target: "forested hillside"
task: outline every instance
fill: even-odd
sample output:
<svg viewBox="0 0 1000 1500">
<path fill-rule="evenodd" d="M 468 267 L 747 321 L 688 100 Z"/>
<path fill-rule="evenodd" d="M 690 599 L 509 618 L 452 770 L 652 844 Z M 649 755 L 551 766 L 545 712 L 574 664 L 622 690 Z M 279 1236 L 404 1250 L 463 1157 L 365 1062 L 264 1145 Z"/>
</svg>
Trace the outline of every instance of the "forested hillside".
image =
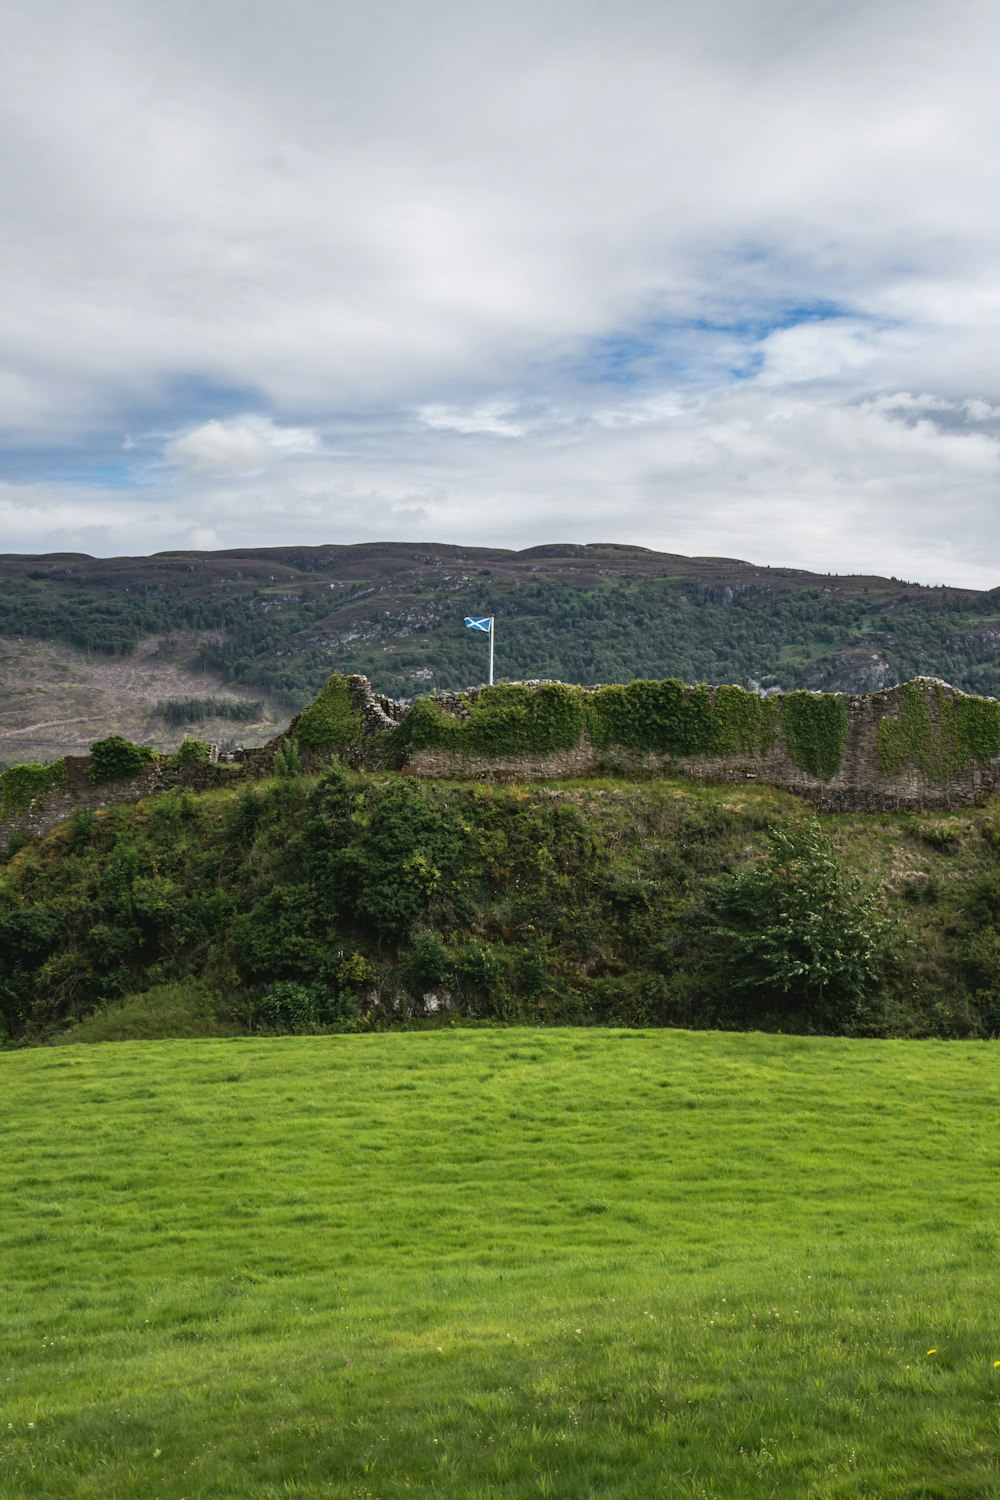
<svg viewBox="0 0 1000 1500">
<path fill-rule="evenodd" d="M 403 699 L 431 690 L 467 687 L 485 676 L 485 642 L 463 629 L 465 613 L 496 615 L 497 676 L 508 679 L 547 677 L 586 684 L 675 675 L 683 680 L 853 690 L 883 687 L 919 674 L 939 676 L 970 693 L 1000 695 L 1000 593 L 926 587 L 875 577 L 835 577 L 712 558 L 692 559 L 625 546 L 548 546 L 520 552 L 430 545 L 369 545 L 173 554 L 137 559 L 95 559 L 79 555 L 0 558 L 0 637 L 61 641 L 108 658 L 130 654 L 145 640 L 159 637 L 166 655 L 181 644 L 184 668 L 208 672 L 214 682 L 277 697 L 291 709 L 306 703 L 333 670 L 365 673 L 377 689 Z"/>
</svg>

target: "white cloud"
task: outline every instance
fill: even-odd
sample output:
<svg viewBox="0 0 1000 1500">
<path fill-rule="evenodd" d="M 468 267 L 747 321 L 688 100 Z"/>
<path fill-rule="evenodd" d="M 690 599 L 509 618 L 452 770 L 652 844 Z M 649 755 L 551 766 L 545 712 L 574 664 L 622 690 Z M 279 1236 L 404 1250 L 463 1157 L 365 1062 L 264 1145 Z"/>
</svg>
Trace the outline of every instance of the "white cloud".
<svg viewBox="0 0 1000 1500">
<path fill-rule="evenodd" d="M 469 409 L 439 404 L 430 404 L 418 408 L 417 415 L 420 421 L 429 428 L 440 431 L 451 431 L 463 434 L 487 434 L 514 438 L 522 436 L 526 430 L 525 423 L 513 419 L 518 403 L 500 399 L 483 403 Z"/>
<path fill-rule="evenodd" d="M 999 419 L 1000 97 L 994 79 L 1000 12 L 981 1 L 889 0 L 810 6 L 787 0 L 624 0 L 614 9 L 530 0 L 490 8 L 435 0 L 422 7 L 299 0 L 282 9 L 150 0 L 38 0 L 8 15 L 1 64 L 0 180 L 5 208 L 0 238 L 0 437 L 10 480 L 0 494 L 6 546 L 148 550 L 212 533 L 223 544 L 361 539 L 409 528 L 454 541 L 615 540 L 800 563 L 987 578 L 997 549 L 995 424 Z"/>
<path fill-rule="evenodd" d="M 318 453 L 321 445 L 317 433 L 305 428 L 280 426 L 266 418 L 249 415 L 228 421 L 213 419 L 188 432 L 175 437 L 166 444 L 164 454 L 169 463 L 182 465 L 196 475 L 250 475 L 279 460 Z"/>
</svg>

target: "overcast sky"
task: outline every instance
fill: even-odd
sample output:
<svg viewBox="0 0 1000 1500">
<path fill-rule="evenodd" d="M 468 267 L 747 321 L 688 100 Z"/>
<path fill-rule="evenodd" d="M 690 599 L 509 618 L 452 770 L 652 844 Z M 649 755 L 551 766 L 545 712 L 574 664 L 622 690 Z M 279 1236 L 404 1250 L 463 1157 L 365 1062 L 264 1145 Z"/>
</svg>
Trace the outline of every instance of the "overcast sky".
<svg viewBox="0 0 1000 1500">
<path fill-rule="evenodd" d="M 991 587 L 1000 584 L 1000 15 L 996 0 L 642 0 L 351 0 L 0 0 L 0 551 L 80 550 L 102 555 L 197 547 L 417 539 L 519 547 L 546 541 L 613 541 L 819 569 Z"/>
</svg>

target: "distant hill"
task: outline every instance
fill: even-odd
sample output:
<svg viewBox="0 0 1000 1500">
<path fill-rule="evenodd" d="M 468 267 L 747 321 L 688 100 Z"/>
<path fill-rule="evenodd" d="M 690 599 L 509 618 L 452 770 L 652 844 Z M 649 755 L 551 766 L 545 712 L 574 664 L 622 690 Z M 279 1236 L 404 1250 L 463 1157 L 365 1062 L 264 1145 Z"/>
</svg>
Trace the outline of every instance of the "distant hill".
<svg viewBox="0 0 1000 1500">
<path fill-rule="evenodd" d="M 308 702 L 332 670 L 365 673 L 377 689 L 400 698 L 472 685 L 485 676 L 485 641 L 464 629 L 465 614 L 495 614 L 498 679 L 549 677 L 586 684 L 665 676 L 766 688 L 876 689 L 922 674 L 939 676 L 965 691 L 1000 696 L 1000 591 L 934 588 L 873 576 L 833 576 L 721 558 L 688 558 L 632 546 L 555 544 L 514 551 L 423 543 L 373 544 L 164 553 L 144 558 L 95 559 L 80 553 L 0 557 L 0 762 L 59 755 L 92 739 L 88 711 L 100 714 L 94 733 L 117 729 L 168 747 L 190 726 L 206 732 L 203 709 L 188 727 L 176 703 L 217 700 L 257 705 L 257 723 L 249 708 L 230 707 L 211 723 L 212 737 L 265 738 L 279 716 Z"/>
</svg>

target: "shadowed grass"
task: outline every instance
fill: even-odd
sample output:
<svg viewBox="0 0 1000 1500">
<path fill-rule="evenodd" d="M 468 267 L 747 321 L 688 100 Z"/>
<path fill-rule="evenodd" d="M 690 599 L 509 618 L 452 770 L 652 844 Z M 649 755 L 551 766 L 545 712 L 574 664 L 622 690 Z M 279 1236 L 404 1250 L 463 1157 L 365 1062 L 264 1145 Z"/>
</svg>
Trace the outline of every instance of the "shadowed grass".
<svg viewBox="0 0 1000 1500">
<path fill-rule="evenodd" d="M 0 1056 L 6 1122 L 0 1252 L 6 1295 L 0 1459 L 3 1497 L 309 1498 L 371 1500 L 415 1494 L 514 1500 L 523 1497 L 981 1497 L 1000 1494 L 997 1137 L 1000 1078 L 987 1044 L 870 1042 L 669 1032 L 462 1031 L 375 1036 L 169 1042 L 42 1050 Z"/>
</svg>

